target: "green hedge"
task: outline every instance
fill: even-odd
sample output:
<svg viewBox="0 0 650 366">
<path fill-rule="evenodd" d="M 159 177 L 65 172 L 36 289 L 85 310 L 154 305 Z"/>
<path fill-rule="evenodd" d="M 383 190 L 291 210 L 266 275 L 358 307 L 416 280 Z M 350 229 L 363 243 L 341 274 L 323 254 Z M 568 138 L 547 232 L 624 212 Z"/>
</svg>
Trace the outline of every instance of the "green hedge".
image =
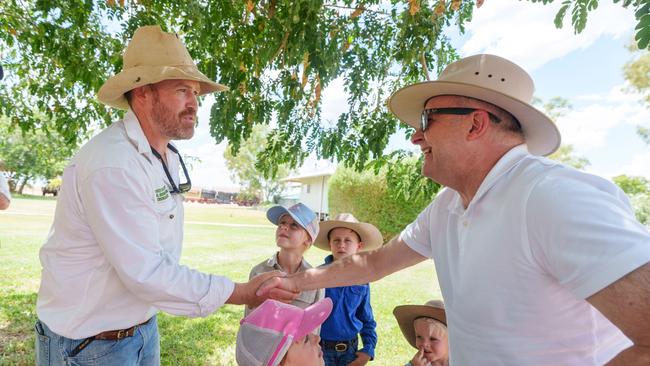
<svg viewBox="0 0 650 366">
<path fill-rule="evenodd" d="M 402 163 L 392 164 L 379 168 L 377 174 L 372 170 L 357 172 L 350 168 L 339 167 L 330 180 L 328 196 L 330 217 L 345 212 L 349 212 L 362 222 L 369 222 L 378 227 L 386 242 L 398 234 L 430 203 L 439 187 L 419 176 L 419 163 L 416 159 Z M 411 190 L 418 190 L 417 194 L 404 194 L 400 187 L 394 187 L 395 182 L 414 181 L 418 181 L 417 185 L 410 185 Z M 404 174 L 409 175 L 402 177 L 394 175 Z"/>
<path fill-rule="evenodd" d="M 640 193 L 636 194 L 630 195 L 630 199 L 635 211 L 637 219 L 641 223 L 650 227 L 650 193 Z"/>
</svg>

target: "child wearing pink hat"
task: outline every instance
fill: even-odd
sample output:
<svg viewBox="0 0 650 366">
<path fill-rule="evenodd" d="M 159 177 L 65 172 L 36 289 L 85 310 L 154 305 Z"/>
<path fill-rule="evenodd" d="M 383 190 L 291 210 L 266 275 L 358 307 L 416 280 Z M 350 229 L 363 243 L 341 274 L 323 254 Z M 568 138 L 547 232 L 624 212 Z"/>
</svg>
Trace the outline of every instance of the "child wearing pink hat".
<svg viewBox="0 0 650 366">
<path fill-rule="evenodd" d="M 243 366 L 323 366 L 324 362 L 319 342 L 319 336 L 311 333 L 316 329 L 327 319 L 332 309 L 332 302 L 329 298 L 325 298 L 304 309 L 290 304 L 286 304 L 273 300 L 267 300 L 248 314 L 240 323 L 236 344 L 236 360 L 238 365 Z"/>
</svg>

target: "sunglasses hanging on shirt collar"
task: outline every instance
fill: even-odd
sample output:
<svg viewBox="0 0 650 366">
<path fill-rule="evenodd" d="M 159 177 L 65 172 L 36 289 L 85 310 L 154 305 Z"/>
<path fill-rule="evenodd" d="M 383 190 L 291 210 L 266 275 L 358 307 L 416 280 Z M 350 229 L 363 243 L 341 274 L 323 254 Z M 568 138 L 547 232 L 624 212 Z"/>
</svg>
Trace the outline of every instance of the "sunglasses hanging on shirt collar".
<svg viewBox="0 0 650 366">
<path fill-rule="evenodd" d="M 162 163 L 164 171 L 167 177 L 172 188 L 170 191 L 171 194 L 178 194 L 188 192 L 191 188 L 191 181 L 187 170 L 182 158 L 180 154 L 176 148 L 170 144 L 167 144 L 167 148 L 178 155 L 179 160 L 184 173 L 186 179 L 186 183 L 179 183 L 178 188 L 175 184 L 170 174 L 166 164 L 159 153 L 152 147 L 150 145 L 153 155 Z"/>
</svg>

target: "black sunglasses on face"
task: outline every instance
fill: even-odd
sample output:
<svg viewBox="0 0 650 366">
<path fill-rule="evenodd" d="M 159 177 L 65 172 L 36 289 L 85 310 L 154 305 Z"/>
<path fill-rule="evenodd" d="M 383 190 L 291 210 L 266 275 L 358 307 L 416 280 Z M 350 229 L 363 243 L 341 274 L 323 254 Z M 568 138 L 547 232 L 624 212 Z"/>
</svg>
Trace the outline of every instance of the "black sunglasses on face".
<svg viewBox="0 0 650 366">
<path fill-rule="evenodd" d="M 429 119 L 430 115 L 435 114 L 466 115 L 480 109 L 474 108 L 427 108 L 429 109 L 424 109 L 421 115 L 420 125 L 420 129 L 423 133 L 428 128 L 429 124 Z M 500 118 L 499 118 L 490 112 L 486 111 L 490 117 L 491 120 L 497 123 L 500 122 Z"/>
<path fill-rule="evenodd" d="M 177 194 L 184 193 L 188 192 L 191 188 L 191 181 L 189 177 L 188 172 L 181 156 L 177 149 L 170 144 L 166 146 L 172 151 L 177 154 L 182 168 L 186 179 L 186 183 L 179 183 L 178 188 L 175 184 L 164 161 L 159 153 L 152 147 L 151 148 L 152 152 L 157 159 L 162 163 L 164 171 L 169 181 L 172 188 L 170 191 L 171 194 Z"/>
</svg>

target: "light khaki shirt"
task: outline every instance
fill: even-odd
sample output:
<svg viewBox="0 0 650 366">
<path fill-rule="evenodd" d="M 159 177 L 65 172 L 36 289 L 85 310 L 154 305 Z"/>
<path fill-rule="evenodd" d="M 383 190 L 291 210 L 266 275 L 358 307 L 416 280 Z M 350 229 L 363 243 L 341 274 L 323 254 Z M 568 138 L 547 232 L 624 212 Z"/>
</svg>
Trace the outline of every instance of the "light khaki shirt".
<svg viewBox="0 0 650 366">
<path fill-rule="evenodd" d="M 291 304 L 304 309 L 323 298 L 325 295 L 325 289 L 320 289 L 316 290 L 310 290 L 302 291 L 296 299 Z M 253 267 L 250 272 L 249 280 L 260 274 L 276 270 L 285 271 L 278 262 L 278 251 L 268 259 Z M 303 258 L 300 266 L 297 272 L 302 272 L 313 267 Z M 246 316 L 253 310 L 246 305 L 244 317 Z"/>
</svg>

